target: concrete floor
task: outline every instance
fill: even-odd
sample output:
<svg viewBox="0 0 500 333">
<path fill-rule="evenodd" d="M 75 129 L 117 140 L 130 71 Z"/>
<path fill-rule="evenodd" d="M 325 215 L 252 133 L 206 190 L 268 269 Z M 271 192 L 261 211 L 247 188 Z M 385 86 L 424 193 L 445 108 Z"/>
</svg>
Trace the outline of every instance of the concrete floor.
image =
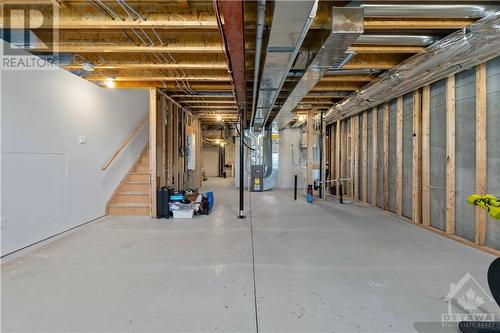
<svg viewBox="0 0 500 333">
<path fill-rule="evenodd" d="M 211 215 L 188 220 L 153 220 L 137 217 L 107 217 L 39 245 L 34 246 L 2 260 L 2 332 L 257 332 L 274 332 L 409 332 L 424 331 L 439 320 L 448 307 L 443 299 L 452 283 L 457 282 L 468 271 L 486 288 L 486 270 L 493 257 L 419 228 L 378 210 L 358 205 L 339 205 L 331 200 L 308 205 L 303 198 L 292 202 L 292 192 L 283 190 L 246 195 L 247 205 L 252 205 L 246 220 L 237 220 L 237 191 L 231 188 L 231 180 L 211 180 L 204 186 L 215 191 L 216 207 Z"/>
</svg>

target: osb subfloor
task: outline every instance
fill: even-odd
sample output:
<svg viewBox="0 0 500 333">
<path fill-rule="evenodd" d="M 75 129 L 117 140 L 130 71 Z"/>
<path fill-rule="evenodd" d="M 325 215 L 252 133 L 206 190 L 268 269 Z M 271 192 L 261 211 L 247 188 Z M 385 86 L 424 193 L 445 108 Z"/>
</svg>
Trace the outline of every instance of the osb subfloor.
<svg viewBox="0 0 500 333">
<path fill-rule="evenodd" d="M 188 220 L 154 220 L 138 217 L 108 217 L 3 259 L 2 267 L 2 332 L 257 332 L 329 332 L 434 332 L 448 306 L 444 300 L 451 283 L 457 283 L 468 271 L 487 289 L 486 270 L 493 257 L 410 224 L 378 210 L 353 204 L 340 205 L 331 200 L 307 204 L 303 198 L 293 202 L 291 191 L 277 190 L 271 192 L 246 194 L 247 207 L 252 204 L 245 220 L 237 220 L 237 190 L 231 187 L 233 180 L 214 179 L 205 184 L 204 189 L 214 189 L 216 207 L 211 215 Z"/>
</svg>

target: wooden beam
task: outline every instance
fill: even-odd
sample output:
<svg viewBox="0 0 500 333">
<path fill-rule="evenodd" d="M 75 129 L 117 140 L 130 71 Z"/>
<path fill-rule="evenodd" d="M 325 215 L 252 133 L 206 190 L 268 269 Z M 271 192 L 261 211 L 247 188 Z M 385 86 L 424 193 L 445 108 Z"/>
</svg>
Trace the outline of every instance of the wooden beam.
<svg viewBox="0 0 500 333">
<path fill-rule="evenodd" d="M 354 52 L 364 54 L 362 53 L 369 54 L 384 54 L 388 53 L 393 54 L 403 54 L 407 53 L 410 54 L 414 54 L 422 52 L 426 47 L 414 46 L 404 46 L 406 45 L 398 46 L 389 46 L 367 45 L 354 45 L 347 50 Z"/>
<path fill-rule="evenodd" d="M 377 152 L 378 120 L 378 108 L 374 107 L 372 110 L 372 167 L 371 174 L 372 172 L 371 183 L 371 203 L 373 207 L 377 207 L 377 197 L 378 167 Z"/>
<path fill-rule="evenodd" d="M 431 226 L 430 217 L 430 98 L 430 85 L 428 85 L 423 87 L 422 94 L 422 224 L 425 226 Z"/>
<path fill-rule="evenodd" d="M 450 75 L 447 80 L 446 91 L 446 156 L 447 154 L 446 163 L 446 234 L 455 234 L 455 166 L 455 107 L 455 75 Z"/>
<path fill-rule="evenodd" d="M 403 61 L 408 58 L 409 54 L 356 54 L 348 63 L 343 66 L 343 69 L 375 69 L 384 70 L 389 69 L 397 65 Z"/>
<path fill-rule="evenodd" d="M 147 46 L 125 45 L 73 45 L 59 44 L 54 47 L 47 48 L 46 46 L 39 46 L 32 48 L 27 48 L 26 51 L 38 53 L 51 53 L 55 51 L 62 53 L 175 53 L 198 54 L 222 54 L 224 50 L 221 46 L 213 45 L 201 45 L 179 46 Z"/>
<path fill-rule="evenodd" d="M 368 153 L 367 130 L 367 110 L 362 115 L 362 158 L 363 156 L 362 165 L 362 177 L 361 181 L 362 185 L 362 202 L 368 202 L 368 158 L 367 153 Z"/>
<path fill-rule="evenodd" d="M 383 157 L 384 177 L 383 181 L 384 201 L 383 206 L 385 211 L 389 211 L 389 129 L 390 115 L 389 102 L 385 102 L 383 108 Z"/>
<path fill-rule="evenodd" d="M 434 19 L 421 18 L 411 19 L 389 18 L 365 18 L 364 25 L 364 30 L 416 30 L 429 29 L 434 30 L 438 29 L 455 30 L 465 27 L 475 22 L 475 19 L 440 19 L 432 18 Z"/>
<path fill-rule="evenodd" d="M 79 17 L 70 17 L 63 14 L 59 16 L 58 23 L 54 26 L 50 20 L 42 20 L 35 15 L 31 15 L 30 26 L 32 30 L 48 29 L 69 30 L 111 30 L 134 29 L 152 29 L 176 31 L 190 30 L 200 30 L 204 32 L 212 30 L 216 31 L 218 27 L 216 20 L 172 20 L 167 18 L 164 20 L 130 20 L 82 19 Z M 9 28 L 22 29 L 26 26 L 23 17 L 17 16 L 13 16 L 9 23 Z M 0 26 L 3 27 L 4 23 L 2 19 Z"/>
<path fill-rule="evenodd" d="M 341 151 L 342 137 L 341 133 L 342 123 L 340 119 L 336 121 L 336 138 L 335 142 L 336 146 L 336 177 L 334 177 L 338 180 L 341 178 Z M 337 198 L 339 198 L 340 190 L 340 182 L 338 181 L 336 183 L 336 194 Z"/>
<path fill-rule="evenodd" d="M 121 63 L 112 62 L 102 65 L 95 65 L 93 69 L 102 70 L 127 69 L 128 70 L 150 70 L 173 69 L 219 69 L 223 70 L 227 69 L 227 65 L 224 63 L 170 63 L 167 64 L 165 63 L 158 64 L 154 63 Z M 69 64 L 71 65 L 62 66 L 62 68 L 69 70 L 81 69 L 83 67 L 78 64 Z"/>
<path fill-rule="evenodd" d="M 149 81 L 145 81 L 127 82 L 119 81 L 115 83 L 115 88 L 124 88 L 131 89 L 135 88 L 137 89 L 150 88 L 154 87 L 166 89 L 172 92 L 175 91 L 179 92 L 184 90 L 177 86 L 175 82 Z M 202 91 L 206 90 L 211 91 L 232 91 L 233 89 L 231 83 L 210 83 L 194 82 L 189 84 L 190 88 L 196 91 Z"/>
<path fill-rule="evenodd" d="M 320 82 L 370 82 L 377 78 L 373 75 L 358 75 L 360 74 L 344 75 L 327 74 L 321 78 Z"/>
<path fill-rule="evenodd" d="M 114 80 L 116 82 L 125 82 L 156 81 L 165 81 L 169 82 L 186 81 L 203 81 L 230 82 L 231 80 L 229 76 L 189 76 L 181 77 L 159 76 L 140 76 L 136 77 L 115 77 Z M 85 78 L 90 81 L 105 81 L 108 77 L 100 76 L 90 76 Z"/>
<path fill-rule="evenodd" d="M 415 223 L 421 223 L 422 221 L 421 217 L 422 211 L 422 117 L 421 115 L 422 111 L 421 92 L 418 88 L 413 95 L 413 165 L 412 202 L 412 221 Z"/>
<path fill-rule="evenodd" d="M 149 93 L 150 96 L 149 101 L 149 158 L 150 180 L 150 215 L 153 219 L 157 217 L 156 206 L 157 208 L 157 169 L 156 171 L 157 155 L 156 151 L 157 143 L 156 145 L 157 137 L 157 94 L 155 88 L 150 88 Z"/>
<path fill-rule="evenodd" d="M 350 189 L 352 199 L 353 198 L 355 198 L 354 193 L 354 175 L 353 175 L 355 167 L 355 150 L 354 146 L 355 136 L 355 119 L 356 118 L 352 117 L 349 119 L 350 137 L 350 145 L 349 149 L 350 153 L 350 172 L 348 176 L 351 180 L 351 184 Z"/>
<path fill-rule="evenodd" d="M 403 196 L 403 191 L 402 187 L 403 183 L 403 96 L 399 96 L 397 100 L 396 128 L 396 215 L 402 216 Z"/>
<path fill-rule="evenodd" d="M 354 187 L 354 191 L 353 195 L 354 199 L 359 200 L 359 117 L 360 116 L 356 115 L 352 117 L 354 124 L 353 130 L 354 128 L 353 134 L 354 142 L 353 140 L 354 160 L 354 167 L 353 171 L 354 175 L 353 177 Z"/>
<path fill-rule="evenodd" d="M 487 96 L 486 87 L 487 81 L 486 68 L 486 64 L 484 63 L 476 67 L 476 193 L 483 195 L 487 193 Z M 486 239 L 486 231 L 487 227 L 486 223 L 487 219 L 487 211 L 476 206 L 475 217 L 475 243 L 478 245 L 485 245 Z"/>
</svg>

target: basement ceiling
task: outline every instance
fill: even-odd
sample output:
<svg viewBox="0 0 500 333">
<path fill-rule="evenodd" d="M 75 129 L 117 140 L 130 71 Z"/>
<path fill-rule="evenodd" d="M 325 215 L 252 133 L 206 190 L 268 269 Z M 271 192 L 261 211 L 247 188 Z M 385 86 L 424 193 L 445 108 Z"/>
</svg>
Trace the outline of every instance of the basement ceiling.
<svg viewBox="0 0 500 333">
<path fill-rule="evenodd" d="M 188 0 L 164 1 L 142 0 L 114 1 L 58 0 L 59 20 L 58 47 L 63 59 L 62 67 L 92 82 L 101 85 L 109 78 L 113 79 L 116 88 L 140 88 L 157 87 L 165 92 L 205 123 L 214 123 L 218 114 L 231 121 L 236 121 L 238 114 L 236 101 L 212 1 Z M 425 46 L 413 44 L 412 39 L 396 44 L 354 44 L 348 49 L 355 54 L 341 69 L 351 71 L 327 73 L 301 101 L 295 111 L 326 110 L 347 95 L 369 83 L 382 73 L 423 50 Z M 434 18 L 418 14 L 414 17 L 372 17 L 365 15 L 363 36 L 384 35 L 425 36 L 437 40 L 476 21 L 479 18 Z M 330 33 L 332 6 L 345 6 L 349 1 L 319 1 L 317 14 L 280 92 L 269 120 L 273 119 Z M 257 1 L 244 1 L 247 120 L 251 117 L 257 11 Z M 267 1 L 261 64 L 265 58 L 266 43 L 272 21 L 274 1 Z M 53 39 L 52 30 L 43 26 L 32 31 L 42 41 Z M 452 4 L 469 3 L 456 1 L 433 1 L 432 4 Z M 369 4 L 381 4 L 383 1 L 364 1 Z M 30 50 L 42 54 L 44 50 Z M 11 2 L 19 4 L 24 2 L 17 0 Z"/>
</svg>

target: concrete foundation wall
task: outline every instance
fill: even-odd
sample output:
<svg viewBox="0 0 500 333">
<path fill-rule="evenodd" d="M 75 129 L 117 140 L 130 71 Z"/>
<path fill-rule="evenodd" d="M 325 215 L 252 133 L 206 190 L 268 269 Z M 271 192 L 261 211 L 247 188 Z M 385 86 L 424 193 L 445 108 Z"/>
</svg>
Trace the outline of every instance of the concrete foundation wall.
<svg viewBox="0 0 500 333">
<path fill-rule="evenodd" d="M 487 123 L 486 133 L 487 161 L 477 161 L 476 151 L 479 143 L 480 133 L 476 133 L 478 126 L 476 112 L 478 100 L 476 96 L 478 67 L 455 74 L 454 80 L 443 79 L 430 85 L 430 101 L 423 99 L 421 89 L 419 94 L 412 92 L 403 96 L 403 110 L 401 129 L 402 142 L 397 142 L 398 127 L 397 118 L 397 99 L 389 101 L 389 116 L 388 123 L 384 123 L 383 114 L 383 105 L 377 105 L 377 126 L 373 126 L 374 122 L 373 108 L 355 115 L 359 122 L 359 143 L 358 177 L 359 198 L 366 198 L 372 203 L 372 186 L 376 186 L 376 207 L 387 207 L 390 212 L 401 212 L 402 216 L 413 219 L 420 223 L 427 222 L 432 227 L 472 242 L 481 245 L 482 227 L 476 220 L 476 208 L 467 203 L 468 196 L 473 193 L 477 193 L 477 179 L 480 175 L 476 173 L 477 163 L 487 163 L 487 193 L 500 197 L 500 150 L 497 146 L 500 141 L 500 132 L 497 125 L 500 121 L 500 58 L 489 61 L 486 65 L 487 81 L 486 85 Z M 488 217 L 486 225 L 486 246 L 500 250 L 500 222 Z M 429 118 L 416 118 L 414 107 L 429 102 Z M 377 135 L 377 149 L 375 160 L 377 167 L 377 174 L 376 184 L 372 184 L 373 171 L 373 130 Z M 384 130 L 388 127 L 388 171 L 384 174 Z M 429 136 L 427 142 L 424 132 L 419 137 L 415 120 L 429 127 Z M 421 174 L 413 174 L 414 163 L 424 160 L 428 153 L 429 164 L 417 165 L 423 169 Z M 383 187 L 385 174 L 389 185 L 388 202 L 384 203 L 384 191 Z M 422 148 L 422 154 L 413 151 L 414 145 L 424 145 L 424 141 L 429 145 Z M 413 197 L 414 189 L 426 194 L 427 188 L 429 196 Z M 414 216 L 414 203 L 419 206 L 425 200 L 421 210 Z M 367 146 L 363 146 L 363 127 L 367 128 L 366 134 Z M 446 90 L 449 84 L 454 84 L 454 95 Z M 401 184 L 397 184 L 397 170 L 401 170 Z M 367 160 L 367 173 L 363 173 L 363 159 Z M 454 126 L 455 131 L 454 136 L 446 131 Z M 421 103 L 413 103 L 416 96 L 422 98 Z M 446 151 L 450 144 L 454 140 L 455 148 Z M 424 182 L 424 175 L 429 173 L 428 184 Z M 398 147 L 402 147 L 402 155 L 397 157 Z M 397 207 L 399 193 L 401 197 L 401 207 Z M 420 183 L 418 177 L 423 184 L 421 189 L 417 187 Z M 350 119 L 343 119 L 345 125 Z M 429 211 L 423 211 L 427 206 Z"/>
<path fill-rule="evenodd" d="M 389 211 L 396 212 L 396 148 L 397 114 L 397 100 L 392 100 L 389 104 L 389 174 L 388 172 L 389 180 Z"/>
<path fill-rule="evenodd" d="M 487 63 L 487 140 L 488 144 L 487 179 L 487 192 L 494 195 L 498 198 L 500 197 L 500 147 L 498 147 L 500 140 L 500 131 L 498 127 L 500 123 L 500 58 L 497 58 Z M 500 221 L 492 219 L 488 216 L 487 220 L 486 245 L 500 250 Z"/>
<path fill-rule="evenodd" d="M 455 105 L 456 129 L 456 190 L 455 194 L 456 210 L 456 234 L 468 240 L 474 241 L 475 217 L 475 208 L 467 203 L 467 197 L 471 194 L 475 193 L 476 181 L 476 128 L 474 125 L 476 121 L 475 113 L 476 107 L 476 69 L 464 71 L 456 75 L 456 101 Z"/>
<path fill-rule="evenodd" d="M 383 187 L 384 181 L 384 156 L 383 152 L 384 142 L 384 122 L 383 124 L 384 110 L 383 105 L 378 107 L 377 118 L 377 201 L 376 205 L 380 208 L 384 208 L 384 191 Z"/>
<path fill-rule="evenodd" d="M 403 103 L 403 169 L 402 167 L 403 175 L 403 182 L 402 186 L 403 194 L 403 200 L 402 213 L 404 217 L 412 218 L 412 202 L 413 170 L 413 93 L 409 93 L 404 96 Z"/>
<path fill-rule="evenodd" d="M 445 220 L 446 206 L 445 202 L 446 192 L 446 80 L 441 80 L 431 85 L 430 88 L 431 97 L 430 102 L 430 189 L 430 220 L 431 226 L 443 231 L 445 230 Z"/>
</svg>

